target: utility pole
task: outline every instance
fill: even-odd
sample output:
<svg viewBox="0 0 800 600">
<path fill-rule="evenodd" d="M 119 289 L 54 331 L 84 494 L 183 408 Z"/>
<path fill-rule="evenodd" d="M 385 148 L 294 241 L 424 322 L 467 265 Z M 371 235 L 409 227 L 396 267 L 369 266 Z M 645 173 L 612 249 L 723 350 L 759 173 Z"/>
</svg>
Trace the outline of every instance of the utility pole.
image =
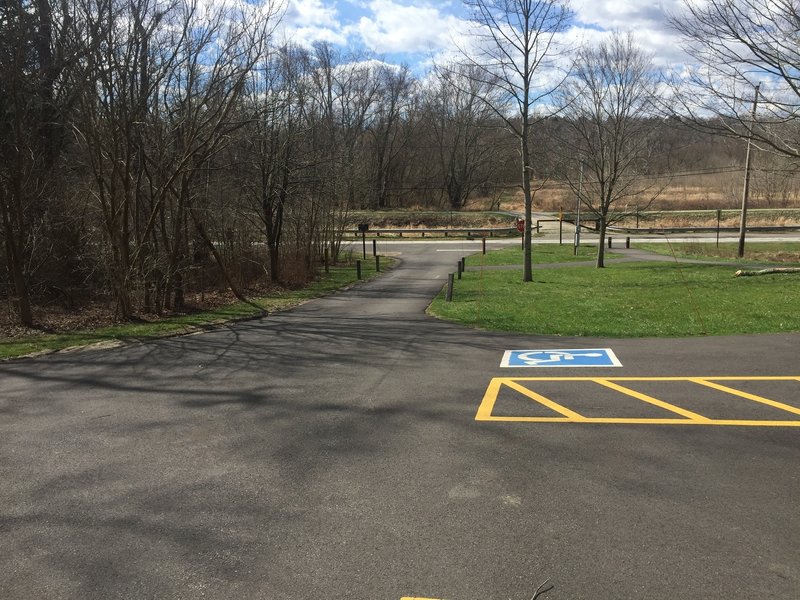
<svg viewBox="0 0 800 600">
<path fill-rule="evenodd" d="M 752 157 L 752 142 L 753 124 L 755 122 L 760 89 L 760 82 L 755 88 L 755 93 L 752 112 L 752 117 L 748 127 L 748 137 L 745 170 L 745 175 L 740 223 L 740 230 L 738 252 L 738 257 L 743 259 L 745 247 L 746 223 L 750 184 L 750 177 Z"/>
<path fill-rule="evenodd" d="M 583 181 L 584 164 L 581 160 L 580 167 L 580 173 L 578 197 L 576 204 L 576 209 L 575 228 L 574 255 L 578 254 L 580 243 L 580 211 L 582 191 Z"/>
</svg>

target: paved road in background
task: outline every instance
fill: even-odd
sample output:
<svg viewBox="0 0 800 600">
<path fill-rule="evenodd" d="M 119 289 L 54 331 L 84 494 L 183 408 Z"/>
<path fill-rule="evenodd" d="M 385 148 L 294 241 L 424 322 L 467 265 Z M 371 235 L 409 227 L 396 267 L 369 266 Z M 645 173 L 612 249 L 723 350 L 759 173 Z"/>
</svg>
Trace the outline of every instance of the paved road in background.
<svg viewBox="0 0 800 600">
<path fill-rule="evenodd" d="M 427 317 L 423 312 L 461 253 L 478 248 L 477 242 L 388 244 L 381 251 L 398 253 L 402 264 L 386 276 L 291 311 L 197 335 L 101 351 L 66 353 L 0 364 L 0 588 L 1 598 L 221 598 L 398 600 L 407 596 L 469 600 L 530 599 L 537 585 L 549 578 L 555 586 L 547 599 L 796 598 L 800 595 L 800 428 L 773 425 L 800 417 L 800 374 L 798 334 L 677 340 L 594 340 L 511 335 L 473 331 Z M 612 348 L 622 368 L 499 368 L 505 350 Z M 682 416 L 668 406 L 715 421 L 764 422 L 764 427 L 708 424 L 655 425 L 649 419 Z M 536 398 L 550 399 L 573 415 L 632 422 L 558 422 L 564 415 Z M 616 377 L 695 378 L 614 383 Z M 794 377 L 728 382 L 724 377 Z M 492 420 L 475 420 L 480 405 Z"/>
</svg>

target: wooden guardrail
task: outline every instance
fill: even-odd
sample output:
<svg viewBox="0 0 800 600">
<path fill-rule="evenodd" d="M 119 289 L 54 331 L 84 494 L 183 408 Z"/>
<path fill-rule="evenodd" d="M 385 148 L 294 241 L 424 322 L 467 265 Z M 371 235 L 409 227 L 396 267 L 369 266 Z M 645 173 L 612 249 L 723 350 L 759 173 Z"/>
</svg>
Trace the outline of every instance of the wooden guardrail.
<svg viewBox="0 0 800 600">
<path fill-rule="evenodd" d="M 541 223 L 555 222 L 556 223 L 568 223 L 574 225 L 576 221 L 565 218 L 563 219 L 554 218 L 549 219 L 537 219 L 535 227 L 536 231 L 539 232 Z M 596 231 L 598 228 L 599 219 L 595 218 L 585 218 L 581 217 L 580 226 L 583 229 L 590 229 L 589 224 L 592 224 L 591 229 Z"/>
<path fill-rule="evenodd" d="M 608 226 L 607 232 L 634 234 L 661 234 L 684 233 L 705 233 L 738 232 L 740 227 L 695 226 L 673 227 L 630 227 Z M 747 232 L 774 233 L 800 231 L 800 225 L 786 225 L 782 226 L 747 226 Z M 581 217 L 581 228 L 597 231 L 599 221 L 595 218 L 585 218 Z M 536 230 L 539 230 L 540 223 L 551 222 L 560 222 L 558 218 L 552 219 L 540 219 L 536 221 Z M 574 224 L 574 221 L 564 218 L 562 222 Z"/>
<path fill-rule="evenodd" d="M 407 236 L 440 236 L 447 237 L 451 235 L 456 235 L 472 237 L 485 237 L 506 236 L 518 234 L 516 227 L 503 227 L 501 228 L 430 228 L 408 229 L 392 228 L 394 229 L 370 229 L 365 232 L 361 232 L 357 229 L 348 229 L 346 232 L 359 237 L 364 233 L 366 237 L 374 236 L 379 237 L 382 235 L 396 235 L 400 237 Z"/>
<path fill-rule="evenodd" d="M 431 228 L 409 229 L 393 228 L 371 229 L 365 232 L 365 237 L 380 237 L 384 235 L 395 235 L 399 237 L 440 237 L 459 236 L 476 237 L 515 236 L 520 234 L 515 227 L 503 227 L 501 228 Z M 611 226 L 606 231 L 617 233 L 638 234 L 706 233 L 727 232 L 739 232 L 739 227 L 696 227 L 630 228 Z M 795 226 L 748 226 L 746 231 L 751 232 L 773 233 L 780 232 L 800 231 L 800 225 Z M 596 219 L 586 219 L 581 218 L 581 228 L 595 232 L 598 228 Z M 534 230 L 539 233 L 541 223 L 552 222 L 560 222 L 556 219 L 540 219 L 535 222 Z M 362 232 L 356 229 L 347 229 L 346 232 L 356 237 L 361 237 Z M 571 222 L 564 218 L 563 223 Z"/>
<path fill-rule="evenodd" d="M 608 231 L 619 232 L 634 234 L 657 234 L 680 233 L 705 233 L 728 232 L 740 232 L 740 227 L 720 227 L 710 226 L 694 227 L 690 226 L 680 227 L 646 228 L 629 228 L 612 226 L 608 228 Z M 800 225 L 793 226 L 747 226 L 747 232 L 776 233 L 794 231 L 800 231 Z"/>
</svg>

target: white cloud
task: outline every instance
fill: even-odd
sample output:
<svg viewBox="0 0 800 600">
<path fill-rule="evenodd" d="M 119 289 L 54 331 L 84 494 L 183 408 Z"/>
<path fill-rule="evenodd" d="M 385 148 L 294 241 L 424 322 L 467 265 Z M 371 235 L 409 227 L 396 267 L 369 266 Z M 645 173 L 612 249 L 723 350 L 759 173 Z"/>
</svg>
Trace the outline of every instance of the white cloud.
<svg viewBox="0 0 800 600">
<path fill-rule="evenodd" d="M 336 5 L 328 0 L 289 0 L 286 12 L 284 16 L 280 35 L 285 39 L 303 46 L 309 46 L 315 42 L 323 41 L 345 46 L 348 42 L 347 29 L 341 22 L 339 13 Z"/>
<path fill-rule="evenodd" d="M 606 30 L 612 29 L 633 30 L 642 28 L 657 29 L 667 26 L 666 20 L 668 15 L 678 12 L 682 4 L 681 0 L 644 1 L 640 0 L 581 0 L 573 5 L 580 22 Z"/>
<path fill-rule="evenodd" d="M 323 27 L 332 28 L 339 27 L 338 11 L 335 5 L 321 0 L 290 0 L 285 17 L 287 23 L 300 27 Z"/>
<path fill-rule="evenodd" d="M 309 47 L 315 41 L 326 41 L 338 46 L 363 47 L 380 55 L 427 54 L 439 61 L 451 58 L 461 49 L 470 48 L 469 29 L 459 2 L 450 0 L 286 0 L 287 8 L 278 36 Z M 638 44 L 653 55 L 656 66 L 667 68 L 688 61 L 676 34 L 669 29 L 668 15 L 679 13 L 684 0 L 572 0 L 577 23 L 560 38 L 569 46 L 599 41 L 612 30 L 633 31 Z M 428 66 L 430 59 L 416 64 L 417 68 Z"/>
<path fill-rule="evenodd" d="M 606 32 L 613 30 L 634 33 L 637 43 L 645 50 L 653 55 L 655 64 L 661 67 L 678 64 L 687 60 L 687 56 L 681 47 L 677 36 L 669 27 L 668 16 L 679 13 L 683 4 L 682 0 L 643 1 L 639 0 L 578 0 L 573 6 L 579 24 L 575 32 L 576 37 L 582 37 L 586 41 L 596 41 Z"/>
<path fill-rule="evenodd" d="M 378 53 L 425 52 L 438 50 L 451 44 L 451 33 L 461 21 L 453 15 L 443 13 L 439 7 L 423 2 L 417 2 L 411 5 L 391 0 L 371 0 L 363 4 L 373 15 L 360 18 L 357 29 L 367 47 Z M 449 5 L 444 3 L 445 8 Z"/>
</svg>

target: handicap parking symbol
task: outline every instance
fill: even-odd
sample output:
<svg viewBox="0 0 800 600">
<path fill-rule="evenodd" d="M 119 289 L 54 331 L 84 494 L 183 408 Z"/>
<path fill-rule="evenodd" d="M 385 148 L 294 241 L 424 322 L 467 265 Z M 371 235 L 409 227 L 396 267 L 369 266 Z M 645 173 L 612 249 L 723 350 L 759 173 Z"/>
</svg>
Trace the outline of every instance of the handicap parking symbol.
<svg viewBox="0 0 800 600">
<path fill-rule="evenodd" d="M 621 367 L 622 365 L 612 350 L 608 348 L 598 349 L 566 349 L 544 350 L 510 350 L 505 352 L 500 367 Z"/>
</svg>

